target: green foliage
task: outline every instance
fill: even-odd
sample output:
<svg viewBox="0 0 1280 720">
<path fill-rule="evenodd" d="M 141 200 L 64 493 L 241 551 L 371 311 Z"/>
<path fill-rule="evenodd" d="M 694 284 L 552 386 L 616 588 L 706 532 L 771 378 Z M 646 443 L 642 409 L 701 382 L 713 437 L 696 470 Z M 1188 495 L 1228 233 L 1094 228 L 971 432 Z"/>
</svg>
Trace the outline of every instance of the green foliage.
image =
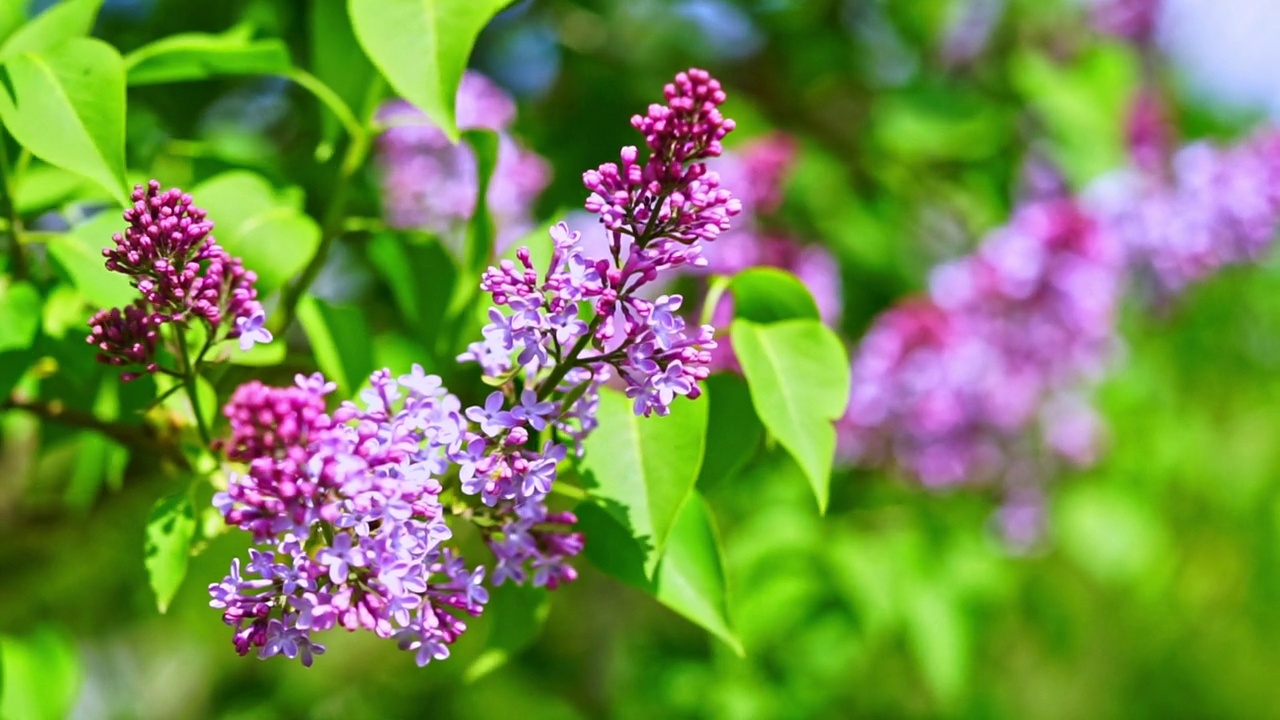
<svg viewBox="0 0 1280 720">
<path fill-rule="evenodd" d="M 102 249 L 111 246 L 111 234 L 121 231 L 122 221 L 112 213 L 102 213 L 90 220 L 75 227 L 69 232 L 53 236 L 47 244 L 48 252 L 68 280 L 89 303 L 99 308 L 120 307 L 130 304 L 137 296 L 137 291 L 131 287 L 127 278 L 120 274 L 104 272 Z"/>
<path fill-rule="evenodd" d="M 163 38 L 131 52 L 124 58 L 128 82 L 130 86 L 201 80 L 222 75 L 234 75 L 287 74 L 291 67 L 287 47 L 277 38 L 253 39 L 247 27 L 239 27 L 222 34 L 184 33 Z"/>
<path fill-rule="evenodd" d="M 72 639 L 64 632 L 49 626 L 41 626 L 22 636 L 0 636 L 0 718 L 29 718 L 33 720 L 54 720 L 67 717 L 74 706 L 81 675 L 78 659 Z"/>
<path fill-rule="evenodd" d="M 456 93 L 475 39 L 488 22 L 509 0 L 474 0 L 470 2 L 451 2 L 447 0 L 348 0 L 348 10 L 356 38 L 366 54 L 396 92 L 420 109 L 455 142 L 460 138 L 455 118 Z"/>
<path fill-rule="evenodd" d="M 23 282 L 5 282 L 0 278 L 0 352 L 17 349 L 24 349 L 30 346 L 34 339 L 39 326 L 42 301 L 39 293 L 31 284 Z"/>
<path fill-rule="evenodd" d="M 585 454 L 581 469 L 583 483 L 590 496 L 614 518 L 635 542 L 645 577 L 652 577 L 682 508 L 692 497 L 704 455 L 708 416 L 706 402 L 674 402 L 669 416 L 660 419 L 637 417 L 632 411 L 632 402 L 618 392 L 606 389 L 601 391 L 598 427 L 584 443 Z"/>
<path fill-rule="evenodd" d="M 191 191 L 215 223 L 214 235 L 228 252 L 243 259 L 245 267 L 257 273 L 259 293 L 266 296 L 302 271 L 319 246 L 321 231 L 316 221 L 302 211 L 302 195 L 292 189 L 278 192 L 260 175 L 243 170 L 221 173 L 193 187 Z"/>
<path fill-rule="evenodd" d="M 157 501 L 146 524 L 144 552 L 144 561 L 159 612 L 165 612 L 187 573 L 192 542 L 196 532 L 196 516 L 190 493 L 183 493 Z"/>
<path fill-rule="evenodd" d="M 0 63 L 10 60 L 24 53 L 41 53 L 57 47 L 68 40 L 88 36 L 103 0 L 65 0 L 49 8 L 27 23 L 16 27 L 12 33 L 7 35 L 0 47 Z M 21 14 L 21 4 L 13 0 L 6 0 L 5 6 L 16 15 Z"/>
<path fill-rule="evenodd" d="M 359 340 L 367 336 L 368 332 L 364 318 L 356 307 L 334 305 L 315 297 L 307 297 L 299 305 L 298 318 L 308 338 L 320 370 L 330 379 L 337 383 L 340 396 L 351 396 L 355 390 L 362 386 L 374 368 L 372 349 L 369 344 Z"/>
<path fill-rule="evenodd" d="M 744 319 L 733 322 L 731 337 L 749 387 L 756 412 L 766 428 L 797 460 L 813 489 L 820 510 L 825 512 L 829 496 L 829 484 L 836 440 L 832 422 L 843 414 L 849 394 L 848 360 L 842 345 L 834 333 L 815 320 L 798 319 L 760 326 Z"/>
<path fill-rule="evenodd" d="M 36 156 L 52 164 L 84 175 L 108 190 L 118 201 L 124 202 L 125 159 L 124 155 L 125 77 L 123 61 L 112 46 L 95 39 L 73 38 L 52 47 L 21 52 L 5 61 L 2 70 L 8 78 L 0 92 L 0 118 L 14 138 Z"/>
<path fill-rule="evenodd" d="M 819 319 L 818 308 L 807 288 L 793 275 L 785 271 L 774 268 L 761 267 L 745 270 L 735 275 L 730 285 L 734 300 L 734 317 L 763 324 L 792 319 Z"/>
</svg>

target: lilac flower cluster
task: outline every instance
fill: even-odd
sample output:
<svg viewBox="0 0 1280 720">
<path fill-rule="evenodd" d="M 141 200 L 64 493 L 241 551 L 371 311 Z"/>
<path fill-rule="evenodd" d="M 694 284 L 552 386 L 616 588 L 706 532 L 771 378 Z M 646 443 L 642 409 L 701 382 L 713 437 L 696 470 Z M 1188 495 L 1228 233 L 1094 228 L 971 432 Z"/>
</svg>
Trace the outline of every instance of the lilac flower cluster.
<svg viewBox="0 0 1280 720">
<path fill-rule="evenodd" d="M 708 170 L 705 160 L 721 154 L 721 140 L 734 126 L 717 108 L 726 99 L 719 83 L 701 69 L 681 73 L 664 88 L 667 105 L 651 105 L 646 116 L 635 115 L 631 124 L 643 133 L 651 154 L 641 163 L 637 147 L 623 148 L 620 164 L 606 163 L 583 174 L 584 185 L 591 192 L 585 208 L 598 216 L 608 236 L 607 248 L 593 249 L 563 223 L 552 229 L 554 251 L 548 268 L 540 277 L 525 248 L 517 252 L 518 263 L 507 260 L 486 272 L 481 285 L 509 315 L 492 308 L 481 342 L 474 343 L 460 359 L 477 361 L 489 377 L 502 378 L 523 370 L 528 388 L 537 382 L 541 371 L 550 369 L 536 397 L 585 384 L 598 385 L 616 371 L 639 415 L 664 414 L 677 394 L 696 399 L 700 392 L 697 382 L 707 376 L 714 329 L 708 325 L 690 331 L 679 312 L 684 299 L 677 295 L 663 295 L 652 301 L 644 298 L 641 291 L 664 273 L 706 264 L 701 248 L 730 227 L 730 218 L 742 211 L 740 202 L 721 186 L 718 173 Z M 589 320 L 579 316 L 583 305 L 590 307 Z M 578 432 L 585 431 L 579 415 Z"/>
<path fill-rule="evenodd" d="M 386 219 L 392 227 L 424 230 L 439 236 L 446 245 L 458 251 L 465 236 L 466 225 L 475 212 L 479 182 L 477 162 L 473 151 L 465 143 L 451 144 L 442 130 L 409 103 L 399 100 L 386 104 L 379 113 L 379 119 L 387 128 L 378 141 Z M 465 74 L 458 90 L 456 109 L 458 127 L 463 130 L 491 130 L 499 135 L 497 166 L 487 189 L 486 204 L 497 228 L 496 244 L 500 251 L 527 234 L 531 228 L 531 205 L 550 181 L 549 165 L 539 156 L 523 148 L 509 133 L 516 114 L 515 104 L 506 93 L 481 74 L 470 71 Z"/>
<path fill-rule="evenodd" d="M 478 615 L 487 599 L 483 566 L 471 570 L 445 542 L 453 536 L 440 501 L 440 477 L 449 467 L 446 454 L 461 432 L 460 402 L 440 388 L 439 378 L 416 372 L 394 380 L 386 370 L 375 374 L 360 404 L 345 402 L 332 415 L 326 414 L 324 396 L 335 388 L 320 375 L 298 377 L 296 387 L 272 388 L 253 381 L 239 388 L 224 411 L 232 427 L 226 455 L 249 466 L 246 472 L 234 475 L 215 501 L 228 523 L 251 533 L 264 550 L 250 550 L 251 561 L 244 569 L 237 558 L 227 579 L 210 586 L 213 607 L 224 609 L 224 621 L 236 627 L 235 646 L 242 655 L 257 647 L 260 657 L 282 654 L 310 664 L 312 655 L 325 651 L 310 635 L 336 626 L 369 630 L 416 652 L 419 664 L 448 656 L 448 647 L 466 628 L 458 613 Z"/>
<path fill-rule="evenodd" d="M 123 217 L 130 227 L 112 237 L 116 247 L 103 249 L 107 269 L 126 275 L 143 296 L 125 309 L 105 309 L 92 316 L 88 342 L 99 349 L 98 361 L 115 366 L 141 366 L 145 372 L 155 373 L 161 369 L 156 356 L 163 326 L 169 323 L 183 329 L 196 319 L 203 324 L 210 344 L 223 339 L 239 339 L 242 348 L 273 339 L 264 327 L 265 317 L 254 287 L 256 276 L 215 242 L 205 211 L 193 205 L 191 197 L 176 188 L 162 191 L 159 182 L 152 179 L 146 186 L 136 185 L 132 195 L 134 205 L 124 211 Z M 125 380 L 133 380 L 142 374 L 133 371 L 122 374 Z"/>
<path fill-rule="evenodd" d="M 1157 291 L 1164 295 L 1175 293 L 1226 266 L 1257 261 L 1273 243 L 1276 229 L 1280 224 L 1280 131 L 1266 127 L 1235 146 L 1219 147 L 1200 141 L 1177 150 L 1171 158 L 1154 161 L 1147 158 L 1159 155 L 1152 143 L 1135 146 L 1135 166 L 1128 172 L 1105 178 L 1089 189 L 1088 199 L 1107 231 L 1129 254 L 1131 264 L 1141 277 L 1153 279 Z"/>
<path fill-rule="evenodd" d="M 854 363 L 850 405 L 840 425 L 843 455 L 854 461 L 895 464 L 928 485 L 948 485 L 965 481 L 1000 478 L 1019 456 L 1028 426 L 1040 427 L 1043 442 L 1059 455 L 1080 464 L 1092 460 L 1098 424 L 1087 404 L 1079 402 L 1081 389 L 1102 370 L 1114 344 L 1114 325 L 1123 271 L 1122 256 L 1070 200 L 1049 200 L 1022 207 L 1008 225 L 991 234 L 974 254 L 938 268 L 932 276 L 930 299 L 908 303 L 883 315 L 864 338 Z"/>
<path fill-rule="evenodd" d="M 717 82 L 693 69 L 667 87 L 668 106 L 655 106 L 632 122 L 645 134 L 653 155 L 640 167 L 635 147 L 623 150 L 624 170 L 611 163 L 585 175 L 590 201 L 613 238 L 608 253 L 596 256 L 563 223 L 550 230 L 556 247 L 544 274 L 534 269 L 527 247 L 485 273 L 480 285 L 495 302 L 482 336 L 460 359 L 476 361 L 497 388 L 480 405 L 466 407 L 419 367 L 395 379 L 385 369 L 374 374 L 358 405 L 348 401 L 328 415 L 324 398 L 335 387 L 320 376 L 299 377 L 294 388 L 272 388 L 253 382 L 239 388 L 226 408 L 232 435 L 224 445 L 229 459 L 247 465 L 215 499 L 227 522 L 253 534 L 257 544 L 246 568 L 237 560 L 223 582 L 210 585 L 211 605 L 223 610 L 239 652 L 300 657 L 306 665 L 323 650 L 311 633 L 338 626 L 371 631 L 415 653 L 419 664 L 443 658 L 466 627 L 462 615 L 479 615 L 487 601 L 486 566 L 469 567 L 451 545 L 451 521 L 474 523 L 495 556 L 488 583 L 517 582 L 552 589 L 578 576 L 569 561 L 584 549 L 574 514 L 549 510 L 547 500 L 570 441 L 581 454 L 581 441 L 595 427 L 600 385 L 616 374 L 626 383 L 638 414 L 665 414 L 676 396 L 698 397 L 697 381 L 706 377 L 712 327 L 686 332 L 678 295 L 645 300 L 635 293 L 664 271 L 700 262 L 701 240 L 716 237 L 739 207 L 701 161 L 718 153 L 720 140 L 733 126 L 716 109 L 725 98 Z"/>
</svg>

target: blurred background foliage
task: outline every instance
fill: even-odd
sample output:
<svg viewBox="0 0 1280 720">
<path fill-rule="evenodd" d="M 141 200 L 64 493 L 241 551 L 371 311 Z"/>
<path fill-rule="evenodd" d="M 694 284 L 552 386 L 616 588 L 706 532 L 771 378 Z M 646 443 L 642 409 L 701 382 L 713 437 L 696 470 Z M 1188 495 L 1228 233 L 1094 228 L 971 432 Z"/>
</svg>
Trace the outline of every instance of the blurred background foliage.
<svg viewBox="0 0 1280 720">
<path fill-rule="evenodd" d="M 1047 540 L 1027 555 L 1009 552 L 989 525 L 996 500 L 980 489 L 930 493 L 892 476 L 845 470 L 833 480 L 829 513 L 816 515 L 806 480 L 788 457 L 764 442 L 741 450 L 755 462 L 703 489 L 715 509 L 726 553 L 729 605 L 745 657 L 636 591 L 585 567 L 583 579 L 553 594 L 544 628 L 504 663 L 484 642 L 501 613 L 490 611 L 456 648 L 455 659 L 422 669 L 384 642 L 334 632 L 328 655 L 313 668 L 236 657 L 204 588 L 247 543 L 239 534 L 222 535 L 196 558 L 167 615 L 157 615 L 139 555 L 146 516 L 163 489 L 146 456 L 124 461 L 108 442 L 7 412 L 0 475 L 0 658 L 6 668 L 39 668 L 43 708 L 84 718 L 282 717 L 775 718 L 898 717 L 1023 718 L 1280 717 L 1280 413 L 1280 266 L 1266 264 L 1225 272 L 1158 311 L 1132 301 L 1123 321 L 1124 352 L 1099 393 L 1109 428 L 1108 448 L 1096 468 L 1063 476 L 1052 494 Z M 531 0 L 509 8 L 483 33 L 471 62 L 519 99 L 518 133 L 555 171 L 536 216 L 547 219 L 582 202 L 579 174 L 633 140 L 626 121 L 678 67 L 705 66 L 726 82 L 740 141 L 780 129 L 802 148 L 776 223 L 836 254 L 844 283 L 843 335 L 856 340 L 876 312 L 922 288 L 928 267 L 971 249 L 983 232 L 1007 219 L 1029 161 L 1053 161 L 1076 188 L 1124 162 L 1123 117 L 1143 62 L 1132 48 L 1091 33 L 1080 4 L 1059 0 Z M 322 171 L 327 129 L 313 98 L 283 80 L 226 78 L 130 89 L 127 164 L 180 187 L 223 170 L 250 168 L 320 217 L 333 175 Z M 242 23 L 258 35 L 284 38 L 294 58 L 317 57 L 316 73 L 338 87 L 360 90 L 363 59 L 322 52 L 342 38 L 321 32 L 333 0 L 114 1 L 105 4 L 94 33 L 125 51 L 177 31 L 221 32 Z M 349 272 L 320 278 L 319 295 L 359 302 L 371 341 L 370 368 L 416 349 L 396 328 L 392 292 L 361 248 L 370 238 L 356 231 L 337 250 Z M 1187 82 L 1175 61 L 1159 66 L 1187 136 L 1237 136 L 1276 98 L 1224 104 Z M 92 394 L 103 376 L 74 327 L 46 350 L 58 368 L 48 381 L 70 403 L 110 415 L 130 411 L 131 392 Z M 352 215 L 379 215 L 375 181 L 358 184 Z M 27 212 L 55 206 L 65 194 L 25 198 Z M 285 378 L 311 361 L 291 355 L 274 373 Z M 982 38 L 963 37 L 967 17 Z M 259 372 L 236 367 L 229 382 Z M 1225 0 L 1205 11 L 1231 13 Z"/>
</svg>

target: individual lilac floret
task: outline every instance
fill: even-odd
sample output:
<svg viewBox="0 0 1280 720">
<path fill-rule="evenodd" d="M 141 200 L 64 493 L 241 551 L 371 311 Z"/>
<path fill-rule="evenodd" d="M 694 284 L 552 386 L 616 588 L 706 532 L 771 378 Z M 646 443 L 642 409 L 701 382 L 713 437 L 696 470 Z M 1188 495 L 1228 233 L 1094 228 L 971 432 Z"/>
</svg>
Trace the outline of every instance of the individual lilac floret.
<svg viewBox="0 0 1280 720">
<path fill-rule="evenodd" d="M 451 144 L 441 129 L 433 124 L 421 111 L 404 101 L 396 100 L 382 107 L 378 117 L 387 128 L 378 141 L 386 219 L 392 227 L 424 230 L 439 236 L 447 246 L 459 251 L 468 222 L 475 212 L 479 184 L 477 163 L 473 150 L 465 143 Z M 489 130 L 498 133 L 499 143 L 496 165 L 486 193 L 486 204 L 497 228 L 496 246 L 500 251 L 527 234 L 532 227 L 531 212 L 533 203 L 550 181 L 550 170 L 544 159 L 521 146 L 509 133 L 516 114 L 515 104 L 504 91 L 480 74 L 468 70 L 460 84 L 457 97 L 457 124 L 461 130 Z"/>
<path fill-rule="evenodd" d="M 197 321 L 203 324 L 210 344 L 225 339 L 240 339 L 242 348 L 272 340 L 255 288 L 256 276 L 215 242 L 205 211 L 192 204 L 192 198 L 178 189 L 162 190 L 158 181 L 152 180 L 145 186 L 137 185 L 132 193 L 133 205 L 122 213 L 130 227 L 113 236 L 114 247 L 103 249 L 107 269 L 124 274 L 143 296 L 131 310 L 99 312 L 90 323 L 93 331 L 88 340 L 103 349 L 102 361 L 120 365 L 119 359 L 137 356 L 147 373 L 161 370 L 153 358 L 164 325 L 171 324 L 183 329 Z M 144 313 L 150 345 L 144 357 L 136 352 L 116 353 L 102 348 L 103 332 L 129 337 L 121 323 L 131 324 L 131 331 L 138 331 Z"/>
</svg>

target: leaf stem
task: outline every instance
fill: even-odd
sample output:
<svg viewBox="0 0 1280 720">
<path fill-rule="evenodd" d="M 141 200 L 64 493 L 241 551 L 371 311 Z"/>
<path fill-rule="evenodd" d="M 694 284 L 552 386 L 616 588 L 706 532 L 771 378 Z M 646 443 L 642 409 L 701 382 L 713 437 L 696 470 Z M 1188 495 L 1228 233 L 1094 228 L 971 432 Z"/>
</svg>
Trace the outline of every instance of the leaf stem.
<svg viewBox="0 0 1280 720">
<path fill-rule="evenodd" d="M 282 294 L 273 332 L 278 336 L 284 332 L 294 319 L 298 303 L 319 274 L 325 263 L 330 249 L 338 237 L 344 234 L 344 214 L 346 202 L 350 193 L 350 180 L 365 161 L 371 144 L 371 135 L 365 128 L 372 123 L 372 117 L 383 91 L 382 79 L 376 79 L 370 86 L 365 101 L 364 113 L 367 119 L 364 125 L 348 125 L 351 136 L 339 170 L 334 190 L 329 200 L 321 226 L 321 241 L 315 253 L 295 282 L 285 287 Z"/>
<path fill-rule="evenodd" d="M 198 397 L 198 389 L 196 385 L 197 371 L 197 364 L 191 361 L 184 330 L 180 324 L 176 328 L 178 351 L 183 370 L 182 375 L 182 381 L 191 404 L 199 435 L 206 448 L 212 445 L 211 435 L 203 417 Z"/>
<path fill-rule="evenodd" d="M 586 333 L 581 336 L 570 350 L 567 357 L 555 366 L 539 388 L 537 395 L 538 400 L 544 400 L 553 392 L 558 384 L 575 365 L 579 355 L 584 351 L 603 320 L 603 316 L 597 315 L 592 321 Z"/>
</svg>

